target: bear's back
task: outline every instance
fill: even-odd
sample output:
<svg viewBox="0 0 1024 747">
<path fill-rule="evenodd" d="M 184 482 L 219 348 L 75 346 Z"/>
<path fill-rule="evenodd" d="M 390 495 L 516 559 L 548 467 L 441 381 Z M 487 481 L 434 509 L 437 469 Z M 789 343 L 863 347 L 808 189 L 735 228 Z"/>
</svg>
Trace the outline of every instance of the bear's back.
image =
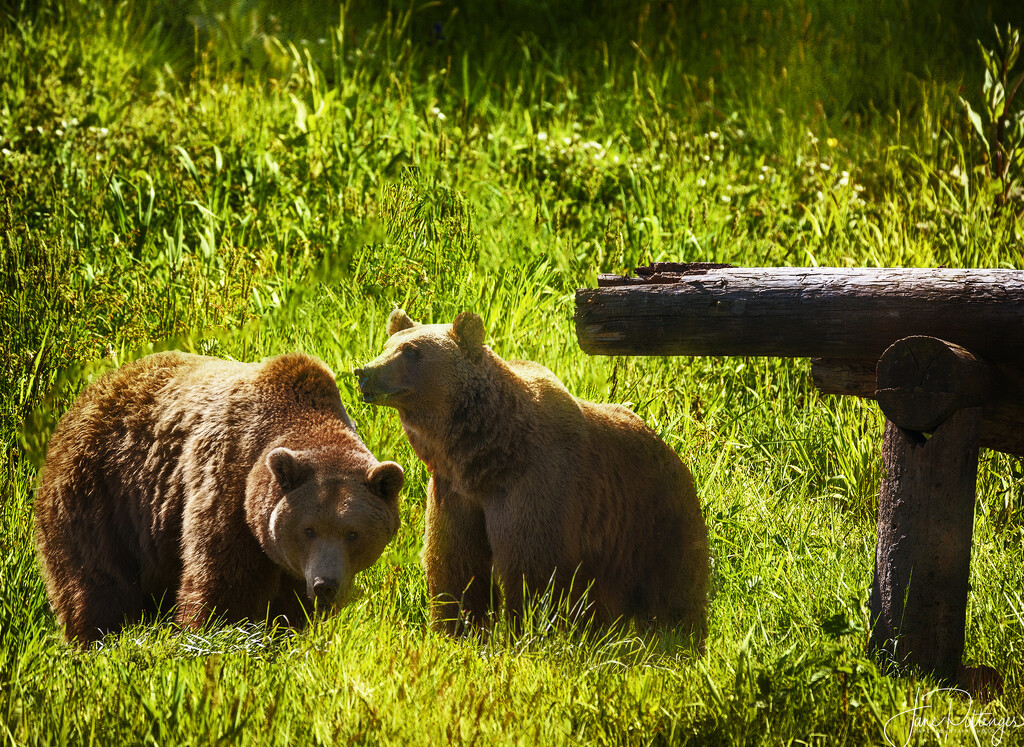
<svg viewBox="0 0 1024 747">
<path fill-rule="evenodd" d="M 165 500 L 174 500 L 189 472 L 196 473 L 215 463 L 233 481 L 243 480 L 269 432 L 303 428 L 319 419 L 340 420 L 354 431 L 342 404 L 331 371 L 318 360 L 300 353 L 284 354 L 255 365 L 174 351 L 154 354 L 120 366 L 87 387 L 60 421 L 50 441 L 42 476 L 40 510 L 45 514 L 48 502 L 101 494 L 151 502 L 156 511 Z"/>
<path fill-rule="evenodd" d="M 43 475 L 44 488 L 48 478 L 59 476 L 66 478 L 68 470 L 81 470 L 79 477 L 84 478 L 87 464 L 106 460 L 119 437 L 129 435 L 134 439 L 141 432 L 146 432 L 155 412 L 159 407 L 160 392 L 172 381 L 201 366 L 204 358 L 175 352 L 163 352 L 134 361 L 106 373 L 83 390 L 60 420 L 49 441 Z"/>
</svg>

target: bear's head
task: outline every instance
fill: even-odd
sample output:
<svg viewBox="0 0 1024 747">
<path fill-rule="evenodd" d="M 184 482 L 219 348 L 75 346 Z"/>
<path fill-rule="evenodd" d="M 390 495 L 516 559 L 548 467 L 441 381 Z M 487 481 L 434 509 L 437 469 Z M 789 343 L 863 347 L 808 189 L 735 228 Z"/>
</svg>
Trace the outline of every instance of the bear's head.
<svg viewBox="0 0 1024 747">
<path fill-rule="evenodd" d="M 424 410 L 439 413 L 447 413 L 453 397 L 461 396 L 473 369 L 485 355 L 483 322 L 478 315 L 467 312 L 459 313 L 452 324 L 420 324 L 415 322 L 401 309 L 395 309 L 389 317 L 387 329 L 389 336 L 382 354 L 355 371 L 365 402 L 394 407 L 404 414 Z"/>
<path fill-rule="evenodd" d="M 390 461 L 378 462 L 363 448 L 339 447 L 296 449 L 280 446 L 270 449 L 250 482 L 250 490 L 262 490 L 273 506 L 264 530 L 259 532 L 264 549 L 272 560 L 296 578 L 305 580 L 307 596 L 320 609 L 347 603 L 355 574 L 374 564 L 399 527 L 398 495 L 404 483 L 404 472 L 398 464 Z"/>
</svg>

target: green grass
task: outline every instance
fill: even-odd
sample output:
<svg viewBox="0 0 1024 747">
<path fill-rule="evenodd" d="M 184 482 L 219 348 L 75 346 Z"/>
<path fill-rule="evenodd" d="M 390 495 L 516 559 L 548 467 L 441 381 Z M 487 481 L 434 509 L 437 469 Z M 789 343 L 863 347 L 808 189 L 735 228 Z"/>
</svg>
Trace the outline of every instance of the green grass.
<svg viewBox="0 0 1024 747">
<path fill-rule="evenodd" d="M 982 68 L 974 40 L 992 41 L 991 22 L 1012 20 L 1014 4 L 939 2 L 925 12 L 897 2 L 655 3 L 499 0 L 464 3 L 282 3 L 260 0 L 94 3 L 55 0 L 10 11 L 0 22 L 0 622 L 0 742 L 15 744 L 409 743 L 436 744 L 886 743 L 884 728 L 902 745 L 929 680 L 883 676 L 865 651 L 883 420 L 874 403 L 817 394 L 804 359 L 590 358 L 577 349 L 572 321 L 574 289 L 655 259 L 782 265 L 1024 267 L 1021 210 L 994 210 L 994 186 L 959 99 L 980 97 Z M 166 346 L 249 360 L 298 348 L 323 358 L 337 373 L 342 396 L 371 450 L 406 467 L 401 530 L 375 567 L 361 575 L 356 601 L 300 636 L 254 625 L 181 634 L 166 623 L 134 628 L 83 654 L 65 646 L 45 598 L 32 540 L 33 494 L 49 431 L 83 385 L 106 367 Z M 398 303 L 418 319 L 449 322 L 463 308 L 480 312 L 498 354 L 541 361 L 580 397 L 629 403 L 692 466 L 709 526 L 714 567 L 708 651 L 701 657 L 667 640 L 549 628 L 541 614 L 519 639 L 500 626 L 488 640 L 451 641 L 429 631 L 424 577 L 418 563 L 427 473 L 412 452 L 393 412 L 362 404 L 350 372 L 382 349 L 386 315 Z M 980 464 L 965 661 L 996 666 L 1006 677 L 1005 695 L 986 705 L 936 694 L 928 712 L 953 718 L 915 731 L 910 743 L 1024 743 L 1024 478 L 1020 460 L 985 451 Z M 982 714 L 1019 723 L 1001 731 L 963 718 Z"/>
</svg>

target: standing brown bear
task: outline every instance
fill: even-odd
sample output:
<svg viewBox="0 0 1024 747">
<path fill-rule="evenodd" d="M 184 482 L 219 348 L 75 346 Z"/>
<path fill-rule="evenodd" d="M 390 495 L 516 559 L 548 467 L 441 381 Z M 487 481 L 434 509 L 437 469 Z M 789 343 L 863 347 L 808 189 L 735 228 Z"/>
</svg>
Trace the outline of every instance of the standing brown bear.
<svg viewBox="0 0 1024 747">
<path fill-rule="evenodd" d="M 388 318 L 389 338 L 381 355 L 356 372 L 365 401 L 396 408 L 411 445 L 432 473 L 428 488 L 424 560 L 435 628 L 458 634 L 464 618 L 480 626 L 488 622 L 491 571 L 500 579 L 506 613 L 515 622 L 523 612 L 523 591 L 538 593 L 554 581 L 554 592 L 574 605 L 588 584 L 592 614 L 602 621 L 631 618 L 661 626 L 678 626 L 702 638 L 706 625 L 706 587 L 709 568 L 706 529 L 690 473 L 672 450 L 634 414 L 620 405 L 590 403 L 573 397 L 549 370 L 533 362 L 505 361 L 484 345 L 484 328 L 479 315 L 461 312 L 451 325 L 420 325 L 398 308 Z"/>
<path fill-rule="evenodd" d="M 37 541 L 49 597 L 70 641 L 84 645 L 156 611 L 160 604 L 176 603 L 175 618 L 182 625 L 198 626 L 214 615 L 230 621 L 283 616 L 299 627 L 313 608 L 344 604 L 356 573 L 374 564 L 399 527 L 397 497 L 405 476 L 395 462 L 378 462 L 357 436 L 341 402 L 332 373 L 321 361 L 296 352 L 251 365 L 170 351 L 148 356 L 112 371 L 87 388 L 60 421 L 50 443 L 36 503 Z"/>
</svg>

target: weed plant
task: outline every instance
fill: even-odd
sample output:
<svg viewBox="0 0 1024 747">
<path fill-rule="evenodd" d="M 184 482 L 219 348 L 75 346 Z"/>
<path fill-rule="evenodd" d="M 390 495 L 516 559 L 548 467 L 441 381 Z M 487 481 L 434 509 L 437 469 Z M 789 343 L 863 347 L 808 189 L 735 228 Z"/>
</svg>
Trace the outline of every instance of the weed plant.
<svg viewBox="0 0 1024 747">
<path fill-rule="evenodd" d="M 591 358 L 579 351 L 572 324 L 574 291 L 607 273 L 658 260 L 732 262 L 738 265 L 1024 267 L 1020 210 L 997 210 L 986 151 L 960 100 L 983 112 L 984 71 L 976 47 L 995 48 L 993 25 L 1022 24 L 1017 3 L 778 0 L 768 3 L 487 0 L 459 3 L 198 0 L 95 2 L 7 3 L 0 12 L 0 516 L 0 741 L 12 744 L 1004 744 L 1024 742 L 1024 475 L 1019 459 L 983 452 L 978 481 L 965 661 L 993 665 L 1006 677 L 1004 695 L 986 704 L 938 691 L 928 678 L 885 676 L 865 653 L 883 422 L 875 403 L 817 394 L 805 360 L 754 358 Z M 300 635 L 253 624 L 180 633 L 166 620 L 131 628 L 84 653 L 67 648 L 46 601 L 32 538 L 34 492 L 49 432 L 83 385 L 113 365 L 165 347 L 249 360 L 299 348 L 322 358 L 336 371 L 342 396 L 371 451 L 406 466 L 401 531 L 376 565 L 360 577 L 355 602 Z M 430 632 L 420 551 L 427 472 L 411 450 L 392 411 L 362 404 L 351 371 L 382 349 L 386 315 L 397 304 L 421 320 L 449 321 L 463 308 L 480 312 L 499 355 L 540 361 L 582 398 L 627 403 L 674 447 L 694 472 L 710 532 L 713 561 L 710 633 L 702 656 L 672 638 L 624 630 L 584 632 L 540 609 L 518 638 L 499 621 L 490 637 L 450 640 Z"/>
</svg>

